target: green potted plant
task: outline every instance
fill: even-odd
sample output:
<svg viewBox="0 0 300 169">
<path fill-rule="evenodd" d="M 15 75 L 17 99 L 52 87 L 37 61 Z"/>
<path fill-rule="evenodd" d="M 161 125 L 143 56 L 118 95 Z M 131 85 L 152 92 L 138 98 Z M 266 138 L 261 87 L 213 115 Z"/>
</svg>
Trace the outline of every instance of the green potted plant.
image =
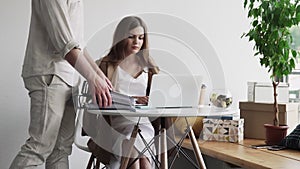
<svg viewBox="0 0 300 169">
<path fill-rule="evenodd" d="M 255 52 L 254 56 L 259 57 L 261 66 L 263 66 L 268 69 L 272 81 L 274 98 L 274 117 L 273 124 L 265 124 L 266 130 L 266 144 L 278 144 L 286 134 L 287 126 L 279 126 L 279 112 L 277 100 L 277 89 L 280 79 L 289 74 L 290 74 L 295 67 L 296 57 L 300 54 L 292 48 L 292 44 L 293 38 L 290 32 L 290 27 L 297 25 L 300 21 L 300 9 L 299 0 L 244 0 L 244 7 L 248 12 L 248 16 L 251 20 L 251 27 L 249 31 L 244 33 L 241 37 L 248 37 L 250 42 L 254 42 L 254 48 Z M 281 134 L 281 136 L 275 136 L 274 140 L 270 140 L 268 132 L 269 132 L 269 128 L 283 130 L 280 128 L 285 128 L 285 134 Z"/>
</svg>

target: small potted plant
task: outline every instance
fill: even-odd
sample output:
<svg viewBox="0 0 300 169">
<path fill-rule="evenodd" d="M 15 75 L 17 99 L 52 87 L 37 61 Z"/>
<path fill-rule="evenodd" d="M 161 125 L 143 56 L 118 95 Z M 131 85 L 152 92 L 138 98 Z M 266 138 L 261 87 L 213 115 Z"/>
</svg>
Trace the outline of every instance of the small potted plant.
<svg viewBox="0 0 300 169">
<path fill-rule="evenodd" d="M 277 100 L 277 89 L 280 79 L 289 74 L 290 74 L 295 67 L 296 58 L 300 53 L 292 48 L 292 44 L 293 38 L 290 32 L 290 27 L 298 25 L 300 18 L 300 9 L 299 0 L 244 0 L 244 7 L 248 12 L 248 16 L 251 20 L 251 26 L 250 30 L 242 35 L 242 37 L 248 37 L 250 42 L 254 41 L 254 48 L 255 52 L 254 56 L 259 57 L 261 66 L 263 66 L 268 69 L 272 81 L 274 98 L 274 117 L 273 124 L 265 124 L 266 130 L 266 144 L 278 144 L 286 134 L 287 126 L 283 126 L 279 125 L 279 112 Z M 279 131 L 285 130 L 282 135 L 281 133 L 273 139 L 269 138 L 269 128 L 274 129 L 279 129 Z"/>
</svg>

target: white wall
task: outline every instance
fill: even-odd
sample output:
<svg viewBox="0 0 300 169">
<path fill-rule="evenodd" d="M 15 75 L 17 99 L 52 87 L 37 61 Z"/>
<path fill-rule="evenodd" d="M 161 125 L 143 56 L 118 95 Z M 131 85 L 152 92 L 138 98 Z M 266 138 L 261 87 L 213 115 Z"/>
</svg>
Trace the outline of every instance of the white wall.
<svg viewBox="0 0 300 169">
<path fill-rule="evenodd" d="M 198 31 L 202 33 L 213 48 L 215 53 L 223 68 L 226 86 L 231 92 L 234 98 L 234 107 L 238 107 L 238 100 L 246 100 L 247 81 L 268 81 L 268 76 L 265 69 L 261 68 L 258 61 L 253 57 L 252 46 L 246 39 L 240 39 L 241 34 L 249 28 L 249 22 L 243 9 L 243 1 L 227 1 L 211 0 L 207 1 L 193 0 L 187 1 L 175 0 L 152 0 L 147 1 L 143 0 L 125 1 L 114 0 L 104 1 L 84 0 L 85 4 L 85 36 L 87 41 L 94 34 L 108 25 L 126 15 L 132 14 L 145 15 L 145 13 L 160 13 L 180 20 L 194 26 Z M 27 131 L 29 116 L 29 100 L 20 75 L 28 30 L 30 13 L 30 1 L 9 0 L 1 0 L 0 13 L 0 38 L 0 46 L 2 52 L 1 69 L 0 107 L 1 111 L 0 126 L 0 162 L 1 168 L 8 168 L 11 161 L 27 137 Z M 71 157 L 71 169 L 82 168 L 86 165 L 88 155 L 75 148 Z M 198 66 L 193 63 L 188 62 L 188 58 L 180 58 L 186 61 L 196 72 Z M 150 45 L 158 48 L 159 40 L 155 39 Z M 109 40 L 103 43 L 105 50 L 110 44 Z M 106 52 L 102 51 L 103 53 L 96 54 L 92 53 L 95 58 Z M 151 31 L 151 23 L 146 23 Z M 171 23 L 159 23 L 162 25 Z M 185 33 L 189 35 L 190 31 Z"/>
</svg>

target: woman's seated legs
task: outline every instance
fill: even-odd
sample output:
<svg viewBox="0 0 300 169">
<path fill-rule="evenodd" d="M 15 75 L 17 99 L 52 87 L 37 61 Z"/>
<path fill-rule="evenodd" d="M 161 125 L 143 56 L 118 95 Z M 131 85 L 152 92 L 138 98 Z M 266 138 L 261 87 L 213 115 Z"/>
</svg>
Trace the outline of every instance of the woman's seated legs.
<svg viewBox="0 0 300 169">
<path fill-rule="evenodd" d="M 128 165 L 130 165 L 130 169 L 151 169 L 153 168 L 151 164 L 150 159 L 144 155 L 143 155 L 137 159 L 135 158 L 139 156 L 139 151 L 134 147 L 133 146 Z M 129 145 L 129 140 L 124 140 L 123 145 L 123 152 L 128 152 L 131 151 L 127 148 L 131 145 Z"/>
</svg>

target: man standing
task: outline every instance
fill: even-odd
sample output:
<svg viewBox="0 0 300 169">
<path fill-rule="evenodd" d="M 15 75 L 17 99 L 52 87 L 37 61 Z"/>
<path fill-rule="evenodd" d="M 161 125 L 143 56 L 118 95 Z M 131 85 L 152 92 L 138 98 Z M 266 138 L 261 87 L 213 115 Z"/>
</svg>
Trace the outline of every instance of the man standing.
<svg viewBox="0 0 300 169">
<path fill-rule="evenodd" d="M 31 105 L 30 112 L 29 138 L 23 146 L 11 164 L 10 169 L 33 168 L 46 162 L 46 169 L 69 169 L 68 156 L 71 154 L 74 137 L 75 115 L 75 111 L 73 103 L 72 93 L 78 85 L 80 79 L 76 75 L 76 70 L 88 81 L 93 101 L 101 106 L 110 106 L 112 101 L 110 96 L 111 84 L 83 47 L 83 0 L 32 0 L 31 19 L 29 35 L 23 67 L 22 74 L 25 86 L 29 93 Z"/>
</svg>

